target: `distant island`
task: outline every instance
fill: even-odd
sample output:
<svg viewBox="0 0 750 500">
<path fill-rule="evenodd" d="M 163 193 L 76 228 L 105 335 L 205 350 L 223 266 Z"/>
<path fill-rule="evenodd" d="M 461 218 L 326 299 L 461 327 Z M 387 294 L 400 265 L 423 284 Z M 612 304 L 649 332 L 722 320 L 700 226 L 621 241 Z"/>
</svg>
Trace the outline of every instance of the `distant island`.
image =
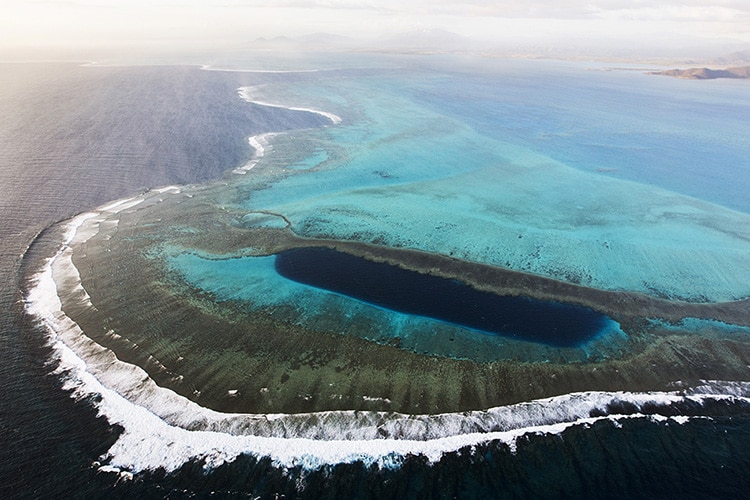
<svg viewBox="0 0 750 500">
<path fill-rule="evenodd" d="M 730 78 L 741 79 L 750 79 L 750 66 L 743 66 L 717 70 L 706 68 L 674 69 L 648 73 L 654 75 L 658 75 L 671 76 L 676 78 L 691 79 L 698 79 L 702 80 L 707 79 Z"/>
</svg>

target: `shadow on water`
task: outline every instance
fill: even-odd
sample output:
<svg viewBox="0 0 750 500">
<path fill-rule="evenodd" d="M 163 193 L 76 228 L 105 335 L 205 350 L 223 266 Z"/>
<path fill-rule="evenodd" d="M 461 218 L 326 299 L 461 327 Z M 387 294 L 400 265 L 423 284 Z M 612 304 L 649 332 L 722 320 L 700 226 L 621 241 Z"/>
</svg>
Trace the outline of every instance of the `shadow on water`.
<svg viewBox="0 0 750 500">
<path fill-rule="evenodd" d="M 385 263 L 376 262 L 328 248 L 306 247 L 284 251 L 276 255 L 275 268 L 278 273 L 288 279 L 351 297 L 381 307 L 403 313 L 423 316 L 498 335 L 559 347 L 577 347 L 591 340 L 601 333 L 611 319 L 589 308 L 519 296 L 505 296 L 479 290 L 459 281 L 423 274 Z"/>
</svg>

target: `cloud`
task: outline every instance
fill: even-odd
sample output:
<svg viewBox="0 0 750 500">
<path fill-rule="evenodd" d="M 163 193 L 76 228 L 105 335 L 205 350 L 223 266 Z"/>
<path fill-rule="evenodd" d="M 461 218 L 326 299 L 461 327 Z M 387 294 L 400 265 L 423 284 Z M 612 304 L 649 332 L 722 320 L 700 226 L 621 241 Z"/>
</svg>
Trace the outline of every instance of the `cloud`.
<svg viewBox="0 0 750 500">
<path fill-rule="evenodd" d="M 71 0 L 0 0 L 0 43 L 94 43 L 117 41 L 124 43 L 171 39 L 211 43 L 241 41 L 260 36 L 295 35 L 321 31 L 358 37 L 409 31 L 419 28 L 441 28 L 471 37 L 487 39 L 565 37 L 636 39 L 650 34 L 704 36 L 750 41 L 750 0 L 443 0 Z"/>
</svg>

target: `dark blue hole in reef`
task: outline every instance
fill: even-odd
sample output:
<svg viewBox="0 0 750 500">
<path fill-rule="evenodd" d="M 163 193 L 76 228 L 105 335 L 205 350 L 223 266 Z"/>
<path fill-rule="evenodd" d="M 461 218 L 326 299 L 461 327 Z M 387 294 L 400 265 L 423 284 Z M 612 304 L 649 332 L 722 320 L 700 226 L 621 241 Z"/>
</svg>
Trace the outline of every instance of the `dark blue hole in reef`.
<svg viewBox="0 0 750 500">
<path fill-rule="evenodd" d="M 291 280 L 341 294 L 385 308 L 404 313 L 423 316 L 498 335 L 560 347 L 576 347 L 596 337 L 610 321 L 608 317 L 585 307 L 515 296 L 503 296 L 479 290 L 458 281 L 419 273 L 384 263 L 379 263 L 328 248 L 308 247 L 284 251 L 276 255 L 275 268 L 280 275 Z"/>
</svg>

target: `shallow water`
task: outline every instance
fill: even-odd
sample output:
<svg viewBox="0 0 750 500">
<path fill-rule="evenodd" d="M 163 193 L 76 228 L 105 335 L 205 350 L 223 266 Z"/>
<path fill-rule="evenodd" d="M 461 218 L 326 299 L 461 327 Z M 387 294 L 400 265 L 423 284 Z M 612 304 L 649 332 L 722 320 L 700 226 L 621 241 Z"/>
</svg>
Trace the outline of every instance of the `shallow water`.
<svg viewBox="0 0 750 500">
<path fill-rule="evenodd" d="M 669 298 L 696 301 L 726 301 L 748 297 L 748 216 L 746 210 L 748 126 L 740 117 L 747 109 L 746 94 L 733 83 L 712 83 L 716 88 L 688 92 L 683 82 L 654 83 L 652 76 L 622 72 L 599 72 L 572 65 L 546 67 L 496 63 L 489 78 L 483 73 L 391 72 L 333 83 L 315 82 L 311 89 L 295 85 L 296 100 L 307 92 L 315 105 L 328 106 L 349 120 L 296 142 L 310 141 L 313 160 L 325 151 L 327 159 L 316 167 L 275 181 L 274 187 L 235 200 L 240 209 L 283 213 L 298 235 L 364 241 L 391 246 L 415 248 L 606 289 L 635 291 Z M 572 162 L 572 147 L 581 157 L 595 138 L 606 145 L 607 162 L 593 153 Z M 326 91 L 339 99 L 331 103 L 319 97 Z M 669 108 L 650 120 L 652 109 Z M 645 156 L 632 145 L 641 140 Z M 284 99 L 284 88 L 274 88 Z"/>
<path fill-rule="evenodd" d="M 320 488 L 348 479 L 362 461 L 373 475 L 420 470 L 418 483 L 437 474 L 450 484 L 447 491 L 514 491 L 511 484 L 467 483 L 460 462 L 481 476 L 512 457 L 506 446 L 524 450 L 532 424 L 584 451 L 597 436 L 576 440 L 592 426 L 614 443 L 632 426 L 615 415 L 632 414 L 637 427 L 672 436 L 676 425 L 698 430 L 692 415 L 746 414 L 747 387 L 724 382 L 701 385 L 700 379 L 746 380 L 748 333 L 745 327 L 709 320 L 660 321 L 665 312 L 635 317 L 614 301 L 606 307 L 628 320 L 583 343 L 562 347 L 488 335 L 322 291 L 279 277 L 272 254 L 311 243 L 366 243 L 375 255 L 389 247 L 436 253 L 466 266 L 484 263 L 604 290 L 638 292 L 656 312 L 656 298 L 683 299 L 699 304 L 747 297 L 748 222 L 739 191 L 748 181 L 739 153 L 746 144 L 747 125 L 729 112 L 721 134 L 714 120 L 689 134 L 683 123 L 706 112 L 749 107 L 743 88 L 720 84 L 722 99 L 679 83 L 636 74 L 590 72 L 580 66 L 483 62 L 453 67 L 455 60 L 433 61 L 415 69 L 344 70 L 253 83 L 258 100 L 334 113 L 343 119 L 339 125 L 318 117 L 317 128 L 269 138 L 262 158 L 243 174 L 228 175 L 221 183 L 149 193 L 135 201 L 98 210 L 81 224 L 71 252 L 62 253 L 47 277 L 58 283 L 64 312 L 50 322 L 73 318 L 86 333 L 59 332 L 75 353 L 89 364 L 70 363 L 67 384 L 79 397 L 95 399 L 100 410 L 125 430 L 103 459 L 113 468 L 137 471 L 161 466 L 191 474 L 193 459 L 217 466 L 245 451 L 253 457 L 235 462 L 253 481 L 223 483 L 226 490 L 315 492 L 287 487 L 294 481 L 316 483 L 321 470 L 333 472 Z M 661 164 L 658 156 L 693 147 L 696 155 L 708 147 L 716 158 L 716 178 L 728 188 L 722 201 L 688 174 L 679 186 L 659 175 L 647 176 L 630 164 Z M 654 139 L 647 154 L 619 154 L 644 138 L 631 135 L 637 127 Z M 584 144 L 593 136 L 606 137 L 607 166 Z M 658 103 L 672 111 L 652 122 L 644 122 L 645 110 Z M 428 490 L 403 478 L 393 480 L 414 495 Z M 681 136 L 675 147 L 658 134 L 674 126 Z M 570 491 L 596 491 L 589 482 L 571 480 Z M 272 470 L 276 465 L 293 472 L 282 481 Z M 148 484 L 171 484 L 173 479 L 148 478 Z M 345 443 L 332 448 L 326 440 L 344 437 Z M 470 437 L 469 430 L 500 433 Z M 562 138 L 550 143 L 545 137 L 554 131 Z M 628 457 L 614 466 L 629 471 Z M 245 407 L 259 414 L 233 415 Z M 557 456 L 553 446 L 539 456 Z M 408 458 L 409 448 L 425 454 Z M 391 408 L 411 410 L 400 417 Z M 520 466 L 521 477 L 534 467 Z M 635 296 L 615 295 L 625 303 Z M 587 162 L 570 159 L 585 154 Z"/>
<path fill-rule="evenodd" d="M 378 263 L 333 250 L 322 248 L 300 248 L 286 251 L 275 255 L 274 268 L 278 274 L 288 279 L 348 296 L 362 301 L 409 315 L 418 315 L 445 321 L 488 333 L 561 347 L 573 347 L 581 345 L 601 333 L 611 320 L 586 308 L 558 303 L 541 301 L 525 297 L 503 296 L 477 290 L 458 281 L 421 274 L 384 263 Z"/>
<path fill-rule="evenodd" d="M 55 252 L 60 242 L 53 233 L 43 232 L 29 254 L 27 248 L 39 233 L 51 224 L 120 197 L 136 195 L 144 189 L 168 184 L 201 182 L 219 177 L 248 156 L 247 136 L 261 131 L 284 130 L 301 125 L 290 122 L 283 109 L 272 114 L 237 106 L 236 87 L 258 81 L 245 76 L 203 72 L 189 66 L 123 67 L 85 68 L 78 63 L 0 63 L 0 220 L 0 400 L 0 431 L 3 437 L 0 449 L 0 494 L 3 498 L 102 497 L 117 483 L 117 476 L 98 473 L 92 463 L 113 444 L 121 430 L 107 422 L 89 400 L 76 401 L 62 388 L 61 375 L 49 375 L 57 363 L 45 332 L 24 312 L 21 273 L 33 272 L 37 265 Z"/>
</svg>

